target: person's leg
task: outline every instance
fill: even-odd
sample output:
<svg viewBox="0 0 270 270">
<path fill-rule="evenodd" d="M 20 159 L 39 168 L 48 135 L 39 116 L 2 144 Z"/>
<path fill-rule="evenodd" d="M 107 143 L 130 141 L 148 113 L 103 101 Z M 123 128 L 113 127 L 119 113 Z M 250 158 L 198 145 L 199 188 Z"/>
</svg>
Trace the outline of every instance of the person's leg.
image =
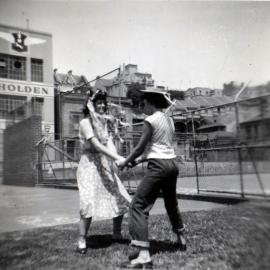
<svg viewBox="0 0 270 270">
<path fill-rule="evenodd" d="M 159 194 L 160 189 L 159 184 L 151 179 L 143 179 L 141 183 L 137 189 L 136 193 L 134 196 L 130 206 L 129 217 L 129 231 L 132 238 L 132 244 L 144 247 L 149 247 L 148 236 L 148 221 L 149 213 L 155 201 Z"/>
<path fill-rule="evenodd" d="M 169 172 L 169 173 L 166 179 L 163 183 L 162 186 L 162 192 L 164 200 L 166 210 L 168 214 L 174 233 L 176 233 L 180 249 L 185 250 L 186 248 L 186 241 L 183 235 L 184 230 L 184 226 L 181 215 L 179 210 L 178 205 L 176 190 L 177 179 L 178 173 L 178 169 L 173 162 L 168 161 L 167 167 Z"/>
<path fill-rule="evenodd" d="M 141 182 L 134 196 L 130 206 L 129 219 L 129 228 L 130 234 L 132 238 L 131 245 L 138 247 L 139 249 L 137 258 L 133 258 L 130 263 L 133 264 L 147 263 L 151 262 L 151 259 L 149 251 L 148 228 L 148 221 L 149 213 L 155 202 L 159 194 L 160 190 L 160 180 L 163 172 L 158 163 L 151 161 L 148 166 L 148 170 L 146 176 Z"/>
<path fill-rule="evenodd" d="M 184 227 L 181 215 L 178 206 L 178 204 L 176 192 L 176 180 L 174 179 L 167 179 L 171 181 L 169 181 L 163 185 L 162 190 L 163 197 L 165 205 L 166 210 L 168 215 L 174 232 L 176 232 Z"/>
<path fill-rule="evenodd" d="M 116 241 L 118 240 L 122 240 L 121 227 L 123 219 L 123 215 L 113 218 L 113 231 L 112 240 Z"/>
<path fill-rule="evenodd" d="M 77 251 L 80 253 L 85 254 L 87 249 L 86 243 L 86 239 L 87 233 L 89 229 L 91 222 L 92 218 L 86 218 L 80 214 L 79 229 L 79 237 Z"/>
</svg>

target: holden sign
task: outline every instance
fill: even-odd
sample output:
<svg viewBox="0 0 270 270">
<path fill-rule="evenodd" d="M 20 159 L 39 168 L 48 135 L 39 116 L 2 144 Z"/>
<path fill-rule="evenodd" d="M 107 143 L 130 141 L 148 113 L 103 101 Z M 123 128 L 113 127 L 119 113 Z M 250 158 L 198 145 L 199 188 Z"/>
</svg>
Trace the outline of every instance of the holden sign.
<svg viewBox="0 0 270 270">
<path fill-rule="evenodd" d="M 0 80 L 0 93 L 3 94 L 11 94 L 20 95 L 39 96 L 48 96 L 52 97 L 53 95 L 53 86 L 42 84 L 37 84 L 21 83 L 9 82 L 2 80 Z"/>
</svg>

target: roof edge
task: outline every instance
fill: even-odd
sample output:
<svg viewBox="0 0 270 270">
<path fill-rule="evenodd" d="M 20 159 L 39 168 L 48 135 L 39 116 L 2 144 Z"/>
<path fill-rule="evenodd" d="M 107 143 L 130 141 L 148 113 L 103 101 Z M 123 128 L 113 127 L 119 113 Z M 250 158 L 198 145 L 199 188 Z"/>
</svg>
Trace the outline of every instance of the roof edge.
<svg viewBox="0 0 270 270">
<path fill-rule="evenodd" d="M 37 34 L 41 35 L 45 35 L 51 37 L 52 37 L 52 34 L 50 33 L 40 31 L 36 30 L 28 29 L 15 26 L 8 25 L 2 24 L 0 24 L 0 27 L 4 28 L 17 30 L 29 33 Z"/>
</svg>

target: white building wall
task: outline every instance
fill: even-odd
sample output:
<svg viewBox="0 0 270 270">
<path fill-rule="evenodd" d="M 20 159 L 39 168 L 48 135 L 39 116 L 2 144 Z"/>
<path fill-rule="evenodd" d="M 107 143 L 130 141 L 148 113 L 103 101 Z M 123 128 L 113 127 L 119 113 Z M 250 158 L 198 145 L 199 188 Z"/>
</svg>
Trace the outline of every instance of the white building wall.
<svg viewBox="0 0 270 270">
<path fill-rule="evenodd" d="M 0 95 L 19 96 L 26 97 L 26 102 L 30 102 L 32 98 L 36 97 L 43 98 L 43 110 L 42 117 L 43 131 L 46 125 L 50 127 L 50 132 L 54 132 L 54 94 L 53 79 L 52 56 L 52 35 L 47 33 L 5 25 L 0 25 L 0 51 L 2 62 L 1 60 L 1 65 L 5 64 L 5 57 L 24 57 L 26 60 L 26 78 L 23 80 L 19 80 L 11 79 L 11 77 L 4 77 L 3 73 L 0 74 Z M 31 58 L 43 60 L 43 82 L 35 82 L 31 80 Z M 8 121 L 4 115 L 0 116 L 0 183 L 2 183 L 3 146 L 3 132 L 6 127 Z M 23 36 L 22 40 L 17 40 L 14 36 L 18 35 Z"/>
</svg>

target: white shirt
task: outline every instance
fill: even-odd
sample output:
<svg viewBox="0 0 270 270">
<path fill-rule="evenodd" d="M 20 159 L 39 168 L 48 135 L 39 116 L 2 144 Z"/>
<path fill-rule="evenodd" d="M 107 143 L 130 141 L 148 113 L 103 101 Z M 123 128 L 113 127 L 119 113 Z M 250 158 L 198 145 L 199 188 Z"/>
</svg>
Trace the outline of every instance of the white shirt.
<svg viewBox="0 0 270 270">
<path fill-rule="evenodd" d="M 149 142 L 148 149 L 146 155 L 146 159 L 171 159 L 176 157 L 173 146 L 173 138 L 175 130 L 174 124 L 173 120 L 161 111 L 156 111 L 153 115 L 146 117 L 145 121 L 151 125 L 153 131 L 151 141 Z"/>
<path fill-rule="evenodd" d="M 79 130 L 79 134 L 81 150 L 84 151 L 90 151 L 88 152 L 94 151 L 94 150 L 91 144 L 88 140 L 93 137 L 95 136 L 94 133 L 91 123 L 89 118 L 85 118 L 80 121 Z"/>
</svg>

